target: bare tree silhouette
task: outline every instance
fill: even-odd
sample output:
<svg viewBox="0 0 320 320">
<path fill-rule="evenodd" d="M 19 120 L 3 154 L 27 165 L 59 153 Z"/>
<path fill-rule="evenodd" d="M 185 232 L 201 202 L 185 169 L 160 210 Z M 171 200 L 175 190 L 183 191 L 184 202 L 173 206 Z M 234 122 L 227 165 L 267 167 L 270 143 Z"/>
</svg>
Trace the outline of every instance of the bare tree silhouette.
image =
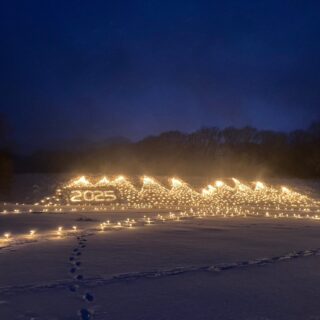
<svg viewBox="0 0 320 320">
<path fill-rule="evenodd" d="M 174 131 L 165 132 L 157 136 L 150 136 L 136 143 L 125 141 L 115 143 L 89 147 L 83 150 L 75 149 L 36 152 L 31 156 L 17 162 L 17 168 L 21 171 L 48 172 L 79 171 L 86 172 L 125 173 L 132 174 L 151 173 L 157 175 L 174 175 L 189 176 L 193 175 L 206 176 L 233 176 L 254 177 L 263 175 L 285 177 L 320 178 L 320 122 L 315 122 L 306 130 L 297 130 L 289 133 L 266 130 L 259 130 L 248 126 L 241 128 L 230 127 L 223 129 L 212 127 L 203 128 L 190 134 Z"/>
</svg>

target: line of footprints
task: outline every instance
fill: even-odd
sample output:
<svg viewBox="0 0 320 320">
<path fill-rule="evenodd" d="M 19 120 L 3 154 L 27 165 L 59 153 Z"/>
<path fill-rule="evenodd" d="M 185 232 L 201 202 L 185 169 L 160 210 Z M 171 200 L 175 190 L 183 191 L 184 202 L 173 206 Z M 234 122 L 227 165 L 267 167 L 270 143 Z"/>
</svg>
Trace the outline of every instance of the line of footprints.
<svg viewBox="0 0 320 320">
<path fill-rule="evenodd" d="M 92 309 L 88 307 L 94 300 L 94 296 L 90 292 L 84 291 L 81 287 L 81 283 L 84 278 L 82 272 L 81 274 L 82 259 L 81 259 L 83 251 L 87 245 L 87 241 L 86 234 L 82 234 L 78 236 L 76 236 L 78 244 L 76 248 L 74 248 L 69 258 L 70 266 L 69 272 L 75 281 L 69 286 L 69 290 L 74 293 L 81 296 L 86 305 L 78 311 L 78 315 L 81 320 L 89 320 L 93 319 L 93 313 Z"/>
</svg>

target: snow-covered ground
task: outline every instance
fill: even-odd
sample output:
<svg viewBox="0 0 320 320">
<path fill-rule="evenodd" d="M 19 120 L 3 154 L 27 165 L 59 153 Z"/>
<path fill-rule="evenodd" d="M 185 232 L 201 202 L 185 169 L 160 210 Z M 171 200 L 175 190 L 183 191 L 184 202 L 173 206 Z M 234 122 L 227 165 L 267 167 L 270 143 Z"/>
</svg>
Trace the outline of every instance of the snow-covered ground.
<svg viewBox="0 0 320 320">
<path fill-rule="evenodd" d="M 0 263 L 0 319 L 80 319 L 81 309 L 83 319 L 117 319 L 121 320 L 162 319 L 245 319 L 249 320 L 284 319 L 320 319 L 319 299 L 320 295 L 320 220 L 253 217 L 201 217 L 190 217 L 179 220 L 155 220 L 156 212 L 144 213 L 116 213 L 20 214 L 0 215 L 0 233 L 11 231 L 12 237 L 7 240 L 1 238 Z M 137 222 L 131 228 L 123 224 L 128 215 Z M 109 220 L 110 224 L 103 231 L 99 230 L 100 223 Z M 33 237 L 27 234 L 32 228 L 38 231 Z M 58 230 L 59 225 L 63 227 L 60 236 Z M 121 219 L 122 227 L 115 227 Z M 72 230 L 72 226 L 77 226 L 77 231 Z M 93 317 L 85 316 L 88 311 Z"/>
<path fill-rule="evenodd" d="M 122 207 L 67 206 L 63 204 L 56 206 L 35 205 L 41 198 L 51 196 L 65 180 L 66 176 L 25 175 L 16 177 L 10 203 L 0 203 L 0 320 L 109 319 L 118 320 L 192 320 L 196 319 L 247 320 L 320 320 L 319 298 L 320 294 L 320 222 L 319 181 L 273 180 L 270 188 L 258 182 L 254 190 L 236 182 L 231 188 L 227 184 L 212 193 L 208 188 L 202 196 L 199 192 L 207 182 L 190 178 L 193 190 L 186 186 L 169 189 L 165 177 L 157 180 L 168 189 L 149 182 L 142 186 L 138 179 L 134 180 L 140 189 L 137 200 L 155 204 L 154 197 L 165 199 L 173 195 L 184 200 L 188 204 L 189 197 L 193 197 L 193 210 L 185 208 L 139 209 L 133 206 Z"/>
</svg>

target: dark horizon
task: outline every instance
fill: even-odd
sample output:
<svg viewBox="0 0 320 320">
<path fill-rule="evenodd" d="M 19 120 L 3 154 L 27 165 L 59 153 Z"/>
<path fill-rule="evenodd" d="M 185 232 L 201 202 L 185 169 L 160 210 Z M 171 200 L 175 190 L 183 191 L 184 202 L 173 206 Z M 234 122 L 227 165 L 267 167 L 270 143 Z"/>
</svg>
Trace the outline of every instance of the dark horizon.
<svg viewBox="0 0 320 320">
<path fill-rule="evenodd" d="M 136 141 L 148 135 L 170 130 L 190 132 L 205 126 L 216 126 L 220 127 L 249 125 L 261 129 L 288 131 L 298 128 L 305 128 L 312 122 L 320 119 L 319 97 L 320 73 L 320 45 L 318 39 L 320 24 L 318 17 L 320 2 L 278 1 L 187 1 L 180 2 L 164 1 L 160 3 L 144 1 L 93 1 L 6 1 L 2 2 L 0 10 L 0 34 L 2 41 L 0 56 L 1 75 L 0 110 L 6 117 L 12 129 L 12 137 L 18 146 L 28 149 L 46 146 L 57 140 L 70 140 L 77 138 L 100 140 L 105 137 L 124 136 Z"/>
<path fill-rule="evenodd" d="M 250 127 L 246 127 L 238 129 L 231 127 L 223 129 L 215 128 L 204 128 L 189 134 L 185 134 L 178 131 L 165 132 L 157 136 L 150 136 L 138 142 L 131 142 L 125 139 L 116 139 L 102 143 L 85 142 L 65 144 L 55 150 L 43 149 L 28 156 L 16 155 L 13 162 L 15 171 L 22 173 L 56 173 L 67 172 L 77 174 L 98 172 L 102 173 L 135 175 L 140 174 L 150 174 L 160 176 L 174 175 L 183 176 L 208 176 L 266 177 L 282 177 L 315 178 L 320 176 L 319 158 L 320 132 L 320 122 L 312 124 L 307 130 L 297 130 L 289 133 L 260 130 Z"/>
<path fill-rule="evenodd" d="M 77 151 L 81 151 L 94 149 L 108 147 L 112 145 L 125 145 L 142 143 L 147 140 L 160 138 L 164 135 L 177 134 L 188 136 L 196 135 L 203 130 L 217 130 L 221 133 L 226 130 L 230 130 L 241 131 L 246 129 L 255 130 L 260 133 L 264 133 L 272 135 L 282 135 L 287 137 L 306 134 L 313 126 L 319 128 L 320 121 L 313 121 L 304 128 L 297 128 L 285 131 L 285 130 L 260 129 L 249 125 L 239 126 L 230 126 L 220 127 L 212 125 L 213 126 L 203 126 L 191 131 L 182 131 L 174 129 L 160 132 L 153 134 L 147 134 L 139 138 L 135 139 L 125 136 L 102 136 L 98 137 L 82 136 L 74 136 L 69 138 L 65 137 L 53 139 L 45 144 L 35 145 L 29 145 L 25 146 L 18 143 L 12 139 L 12 131 L 10 126 L 4 117 L 5 128 L 4 126 L 4 134 L 7 138 L 3 141 L 2 145 L 9 150 L 12 155 L 19 156 L 28 156 L 42 152 L 47 152 L 56 151 L 60 152 Z"/>
</svg>

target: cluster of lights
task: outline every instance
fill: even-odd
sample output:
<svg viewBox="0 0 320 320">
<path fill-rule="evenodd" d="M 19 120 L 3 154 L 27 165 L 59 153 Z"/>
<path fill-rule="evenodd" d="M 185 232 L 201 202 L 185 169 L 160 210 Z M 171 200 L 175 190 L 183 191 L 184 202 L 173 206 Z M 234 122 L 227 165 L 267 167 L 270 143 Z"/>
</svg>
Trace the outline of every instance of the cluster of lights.
<svg viewBox="0 0 320 320">
<path fill-rule="evenodd" d="M 31 206 L 21 205 L 11 210 L 4 209 L 1 213 L 40 212 L 93 212 L 139 210 L 155 210 L 159 209 L 184 211 L 193 210 L 201 214 L 229 216 L 239 216 L 258 215 L 278 217 L 308 217 L 317 219 L 320 212 L 320 202 L 292 190 L 285 186 L 277 188 L 268 185 L 260 181 L 246 184 L 235 178 L 227 182 L 219 180 L 208 185 L 199 192 L 180 179 L 174 177 L 169 180 L 169 189 L 152 177 L 144 176 L 141 180 L 141 187 L 137 188 L 130 180 L 123 176 L 119 176 L 112 179 L 104 176 L 98 179 L 92 179 L 82 176 L 71 181 L 59 188 L 53 196 L 45 198 Z M 65 194 L 78 188 L 88 190 L 92 193 L 96 190 L 106 190 L 112 188 L 117 191 L 118 196 L 117 200 L 109 203 L 71 203 L 65 201 Z M 62 233 L 62 229 L 58 233 Z"/>
<path fill-rule="evenodd" d="M 122 220 L 112 222 L 109 220 L 103 222 L 96 226 L 82 231 L 99 232 L 105 233 L 106 231 L 119 230 L 132 229 L 136 227 L 152 226 L 161 223 L 174 222 L 178 222 L 191 219 L 200 219 L 214 217 L 221 217 L 225 218 L 232 217 L 245 217 L 248 215 L 244 212 L 239 213 L 233 212 L 224 213 L 222 212 L 209 212 L 205 210 L 195 210 L 191 209 L 187 210 L 162 213 L 147 216 L 145 215 L 138 219 L 127 218 Z M 2 238 L 0 235 L 0 244 L 7 245 L 12 241 L 31 238 L 37 238 L 39 241 L 43 236 L 47 239 L 60 239 L 74 234 L 80 231 L 77 226 L 74 225 L 70 228 L 64 228 L 63 226 L 59 226 L 52 232 L 40 233 L 34 229 L 30 230 L 28 234 L 14 237 L 10 232 L 4 233 Z M 273 213 L 267 211 L 263 214 L 257 214 L 251 213 L 252 216 L 260 215 L 269 218 L 279 219 L 280 218 L 288 218 L 303 219 L 320 220 L 320 214 L 315 215 L 296 213 L 290 215 L 287 213 Z"/>
<path fill-rule="evenodd" d="M 144 226 L 149 226 L 170 221 L 177 222 L 188 219 L 202 219 L 208 217 L 221 217 L 225 218 L 236 217 L 259 216 L 271 219 L 291 218 L 296 219 L 305 219 L 320 221 L 320 202 L 308 196 L 292 190 L 285 186 L 277 188 L 258 181 L 246 184 L 233 177 L 231 183 L 219 180 L 208 185 L 199 192 L 190 187 L 187 183 L 177 178 L 169 179 L 170 188 L 166 188 L 153 177 L 144 176 L 141 180 L 141 189 L 138 188 L 122 175 L 112 179 L 103 177 L 95 181 L 82 176 L 57 189 L 55 194 L 51 197 L 46 197 L 39 202 L 32 206 L 16 204 L 12 211 L 8 208 L 2 211 L 3 214 L 29 212 L 76 212 L 135 211 L 142 209 L 150 212 L 165 211 L 135 220 L 129 217 L 123 220 L 113 222 L 109 220 L 101 222 L 94 228 L 89 230 L 104 233 L 109 230 L 121 230 Z M 77 204 L 63 203 L 64 192 L 79 188 L 87 188 L 91 190 L 110 188 L 117 190 L 120 200 L 114 203 L 104 204 Z M 78 226 L 74 225 L 70 228 L 59 226 L 52 232 L 40 234 L 37 229 L 32 229 L 26 234 L 22 236 L 13 236 L 9 231 L 0 236 L 0 244 L 6 245 L 20 238 L 33 239 L 39 239 L 44 235 L 51 235 L 53 239 L 60 239 L 72 234 L 79 232 Z M 10 205 L 4 204 L 5 208 Z M 120 201 L 125 198 L 125 202 Z"/>
</svg>

